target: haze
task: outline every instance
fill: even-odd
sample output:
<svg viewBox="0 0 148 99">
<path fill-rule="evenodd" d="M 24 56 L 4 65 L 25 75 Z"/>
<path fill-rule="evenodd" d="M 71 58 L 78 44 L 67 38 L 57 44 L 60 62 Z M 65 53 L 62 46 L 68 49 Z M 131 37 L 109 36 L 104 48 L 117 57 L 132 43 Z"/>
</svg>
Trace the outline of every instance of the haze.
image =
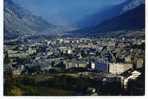
<svg viewBox="0 0 148 99">
<path fill-rule="evenodd" d="M 47 20 L 49 22 L 56 25 L 60 25 L 65 26 L 72 25 L 79 21 L 85 17 L 89 15 L 93 14 L 102 10 L 108 7 L 119 4 L 125 1 L 126 0 L 13 0 L 13 1 L 26 9 L 30 10 L 33 14 L 40 16 Z"/>
</svg>

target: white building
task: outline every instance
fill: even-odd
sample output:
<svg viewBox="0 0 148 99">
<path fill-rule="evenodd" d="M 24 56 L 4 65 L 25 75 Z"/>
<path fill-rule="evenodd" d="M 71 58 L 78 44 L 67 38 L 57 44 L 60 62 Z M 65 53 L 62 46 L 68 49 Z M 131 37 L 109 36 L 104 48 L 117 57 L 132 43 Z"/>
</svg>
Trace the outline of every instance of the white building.
<svg viewBox="0 0 148 99">
<path fill-rule="evenodd" d="M 64 61 L 65 66 L 66 64 L 66 69 L 73 68 L 85 68 L 86 67 L 88 63 L 84 61 L 70 60 L 68 61 Z"/>
<path fill-rule="evenodd" d="M 132 64 L 128 64 L 118 63 L 110 63 L 109 66 L 109 72 L 113 74 L 121 74 L 130 69 L 134 67 L 133 66 Z"/>
</svg>

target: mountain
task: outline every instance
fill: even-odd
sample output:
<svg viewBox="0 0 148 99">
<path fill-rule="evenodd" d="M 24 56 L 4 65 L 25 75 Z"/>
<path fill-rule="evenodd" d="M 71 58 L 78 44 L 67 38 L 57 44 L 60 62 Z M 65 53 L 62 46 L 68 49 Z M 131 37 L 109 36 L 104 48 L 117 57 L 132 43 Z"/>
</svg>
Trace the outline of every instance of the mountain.
<svg viewBox="0 0 148 99">
<path fill-rule="evenodd" d="M 143 4 L 145 4 L 145 0 L 128 0 L 123 4 L 124 6 L 122 8 L 121 13 L 123 13 L 129 10 L 131 10 Z"/>
<path fill-rule="evenodd" d="M 100 12 L 97 12 L 92 15 L 86 16 L 86 18 L 82 20 L 77 23 L 79 27 L 84 28 L 95 26 L 106 20 L 107 20 L 120 15 L 129 10 L 131 10 L 139 6 L 140 5 L 145 3 L 145 0 L 126 0 L 126 1 L 118 5 L 116 5 L 108 7 Z"/>
<path fill-rule="evenodd" d="M 112 6 L 114 7 L 109 7 L 101 11 L 102 12 L 95 13 L 92 15 L 87 16 L 82 20 L 77 23 L 78 25 L 78 27 L 85 28 L 95 26 L 100 23 L 104 21 L 105 20 L 112 18 L 119 15 L 121 10 L 121 7 L 119 6 Z"/>
<path fill-rule="evenodd" d="M 61 28 L 49 23 L 40 17 L 38 16 L 33 15 L 31 12 L 23 8 L 16 4 L 11 0 L 4 0 L 4 32 L 5 32 L 4 34 L 5 38 L 9 38 L 14 37 L 20 35 L 36 34 L 40 34 L 55 35 L 60 30 L 61 32 Z"/>
<path fill-rule="evenodd" d="M 138 7 L 128 11 L 119 16 L 113 18 L 109 20 L 105 21 L 104 22 L 100 24 L 95 27 L 94 28 L 95 31 L 100 32 L 116 31 L 119 30 L 128 30 L 141 29 L 145 27 L 145 13 L 144 15 L 145 11 L 145 6 L 143 5 L 142 5 L 138 6 Z"/>
<path fill-rule="evenodd" d="M 118 31 L 124 31 L 137 30 L 144 29 L 145 27 L 145 4 L 142 2 L 136 2 L 139 1 L 144 1 L 142 0 L 128 0 L 128 2 L 125 2 L 123 7 L 122 8 L 120 12 L 121 13 L 120 15 L 104 21 L 102 23 L 92 27 L 86 28 L 81 29 L 76 31 L 73 31 L 74 35 L 76 33 L 82 35 L 105 35 L 109 32 Z M 132 5 L 132 9 L 130 6 L 128 5 Z"/>
</svg>

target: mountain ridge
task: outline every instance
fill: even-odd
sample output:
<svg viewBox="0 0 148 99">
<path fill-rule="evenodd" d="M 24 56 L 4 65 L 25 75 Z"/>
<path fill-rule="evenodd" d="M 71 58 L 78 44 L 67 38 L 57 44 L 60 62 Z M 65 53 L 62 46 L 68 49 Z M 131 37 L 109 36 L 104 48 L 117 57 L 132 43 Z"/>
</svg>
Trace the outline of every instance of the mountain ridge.
<svg viewBox="0 0 148 99">
<path fill-rule="evenodd" d="M 56 27 L 58 26 L 49 23 L 43 19 L 41 18 L 43 17 L 33 15 L 31 12 L 23 8 L 16 4 L 11 0 L 4 0 L 4 32 L 5 32 L 4 34 L 5 38 L 11 38 L 11 36 L 27 35 L 38 34 L 40 34 L 55 35 L 61 31 L 61 27 Z"/>
<path fill-rule="evenodd" d="M 107 34 L 107 32 L 120 31 L 122 30 L 123 31 L 135 30 L 144 29 L 145 27 L 145 4 L 141 3 L 143 4 L 141 4 L 135 8 L 126 10 L 126 12 L 122 12 L 124 13 L 120 15 L 104 21 L 100 24 L 96 25 L 97 26 L 87 28 L 83 28 L 79 30 L 73 31 L 72 32 L 75 36 L 76 34 L 87 35 L 101 35 L 99 36 Z"/>
<path fill-rule="evenodd" d="M 129 10 L 131 10 L 137 7 L 142 4 L 144 4 L 145 0 L 126 0 L 126 1 L 122 3 L 117 5 L 111 6 L 110 7 L 105 9 L 100 12 L 97 12 L 91 15 L 87 16 L 86 17 L 86 18 L 78 22 L 79 26 L 82 28 L 86 28 L 98 25 L 99 24 L 106 20 L 112 19 L 114 17 L 119 16 L 125 12 Z"/>
</svg>

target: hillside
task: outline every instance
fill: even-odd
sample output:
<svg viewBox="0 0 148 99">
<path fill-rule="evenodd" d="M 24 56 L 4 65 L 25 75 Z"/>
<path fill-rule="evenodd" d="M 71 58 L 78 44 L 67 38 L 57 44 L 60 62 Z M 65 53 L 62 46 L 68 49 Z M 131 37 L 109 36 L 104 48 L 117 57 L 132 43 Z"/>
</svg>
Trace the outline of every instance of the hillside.
<svg viewBox="0 0 148 99">
<path fill-rule="evenodd" d="M 97 25 L 93 27 L 85 28 L 75 31 L 71 32 L 76 35 L 76 34 L 79 35 L 86 35 L 84 36 L 89 35 L 105 35 L 109 33 L 107 32 L 120 31 L 133 31 L 140 30 L 145 28 L 145 4 L 141 3 L 140 4 L 140 5 L 137 4 L 134 8 L 132 5 L 133 8 L 126 9 L 126 11 L 124 10 L 120 10 L 123 11 L 121 15 L 114 17 L 110 19 L 106 20 L 100 24 Z M 131 4 L 131 2 L 134 2 L 132 1 L 128 3 Z M 128 6 L 127 2 L 126 3 Z M 124 7 L 123 9 L 125 9 Z M 136 3 L 136 0 L 135 1 Z"/>
<path fill-rule="evenodd" d="M 109 20 L 105 21 L 102 23 L 98 25 L 94 28 L 94 33 L 95 31 L 100 32 L 106 32 L 110 31 L 125 30 L 130 30 L 143 29 L 145 26 L 145 13 L 144 15 L 145 11 L 145 6 L 143 5 L 140 6 L 132 10 L 128 11 L 121 15 L 117 17 L 115 17 Z"/>
<path fill-rule="evenodd" d="M 50 24 L 40 17 L 38 16 L 33 15 L 31 12 L 23 8 L 16 4 L 11 0 L 5 0 L 4 3 L 4 26 L 5 38 L 9 38 L 14 37 L 20 35 L 36 34 L 40 34 L 55 35 L 61 28 L 58 27 L 54 25 Z"/>
<path fill-rule="evenodd" d="M 120 4 L 111 6 L 106 8 L 100 12 L 100 11 L 97 12 L 91 15 L 87 16 L 83 19 L 81 20 L 77 23 L 79 27 L 83 28 L 92 27 L 102 23 L 103 21 L 111 19 L 114 17 L 118 16 L 129 10 L 131 10 L 141 5 L 142 4 L 144 4 L 145 0 L 126 0 L 126 1 Z"/>
</svg>

